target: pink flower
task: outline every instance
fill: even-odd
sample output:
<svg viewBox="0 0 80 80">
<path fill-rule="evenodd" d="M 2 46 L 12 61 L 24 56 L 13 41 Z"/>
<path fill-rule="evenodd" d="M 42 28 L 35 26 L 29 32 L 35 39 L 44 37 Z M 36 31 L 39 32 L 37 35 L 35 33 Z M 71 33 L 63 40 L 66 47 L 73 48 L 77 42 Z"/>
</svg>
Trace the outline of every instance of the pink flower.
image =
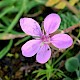
<svg viewBox="0 0 80 80">
<path fill-rule="evenodd" d="M 22 51 L 23 56 L 27 57 L 31 57 L 35 55 L 36 53 L 36 58 L 37 62 L 42 63 L 42 64 L 47 62 L 50 58 L 51 54 L 51 50 L 48 44 L 51 43 L 57 48 L 62 49 L 64 49 L 70 47 L 72 45 L 73 41 L 71 37 L 69 35 L 60 33 L 61 34 L 55 34 L 55 35 L 51 37 L 50 34 L 56 31 L 59 27 L 61 20 L 58 14 L 52 13 L 53 14 L 49 14 L 44 20 L 44 27 L 45 33 L 41 31 L 40 26 L 38 23 L 38 22 L 31 18 L 21 18 L 20 21 L 20 25 L 23 31 L 27 34 L 32 36 L 36 36 L 38 37 L 32 40 L 30 40 L 23 45 L 21 49 Z"/>
</svg>

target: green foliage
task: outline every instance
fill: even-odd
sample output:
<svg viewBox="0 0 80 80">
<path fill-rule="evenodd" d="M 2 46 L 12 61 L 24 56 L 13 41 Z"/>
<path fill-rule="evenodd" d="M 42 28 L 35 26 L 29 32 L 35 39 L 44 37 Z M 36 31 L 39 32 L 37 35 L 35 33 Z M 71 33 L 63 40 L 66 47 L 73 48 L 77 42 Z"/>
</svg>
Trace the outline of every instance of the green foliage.
<svg viewBox="0 0 80 80">
<path fill-rule="evenodd" d="M 61 30 L 63 30 L 67 28 L 76 24 L 80 22 L 80 19 L 76 16 L 69 12 L 65 13 L 66 14 L 62 13 L 58 14 L 60 15 L 62 20 L 61 19 L 61 24 L 59 28 Z"/>
<path fill-rule="evenodd" d="M 13 43 L 13 40 L 10 40 L 8 45 L 0 51 L 0 59 L 4 57 L 5 55 L 10 49 Z"/>
<path fill-rule="evenodd" d="M 80 80 L 80 58 L 80 53 L 75 56 L 78 60 L 79 61 L 79 65 L 78 68 L 79 66 L 78 70 L 76 70 L 77 77 L 79 78 L 78 80 Z"/>
<path fill-rule="evenodd" d="M 59 69 L 53 68 L 53 66 L 51 62 L 50 63 L 50 59 L 49 62 L 45 64 L 46 68 L 45 70 L 43 69 L 41 69 L 33 71 L 33 74 L 37 74 L 36 77 L 37 78 L 41 77 L 40 78 L 39 80 L 42 80 L 47 78 L 47 80 L 49 80 L 51 78 L 57 78 L 55 79 L 60 78 L 62 78 L 62 76 L 65 76 L 63 72 Z"/>
<path fill-rule="evenodd" d="M 73 79 L 66 77 L 68 78 L 64 78 L 63 80 L 71 80 Z"/>
<path fill-rule="evenodd" d="M 80 78 L 80 61 L 79 63 L 80 58 L 80 54 L 77 55 L 77 56 L 69 58 L 66 62 L 65 65 L 66 70 L 70 72 L 74 72 L 75 71 L 77 76 L 77 80 L 79 80 Z"/>
<path fill-rule="evenodd" d="M 3 8 L 4 7 L 13 5 L 16 1 L 17 0 L 9 0 L 11 1 L 7 0 L 3 0 L 1 1 L 0 2 L 0 8 Z"/>
<path fill-rule="evenodd" d="M 24 38 L 19 40 L 19 41 L 15 43 L 15 46 L 17 46 L 23 42 L 26 41 L 32 37 L 30 36 L 26 36 L 28 37 L 24 37 Z"/>
<path fill-rule="evenodd" d="M 46 0 L 34 0 L 39 3 L 44 4 L 48 1 Z"/>
<path fill-rule="evenodd" d="M 71 58 L 70 58 L 66 61 L 65 66 L 66 70 L 70 72 L 73 72 L 77 70 L 79 65 L 79 62 L 77 58 L 73 57 Z"/>
<path fill-rule="evenodd" d="M 79 61 L 79 67 L 80 65 L 80 53 L 76 55 L 76 59 L 77 57 Z"/>
<path fill-rule="evenodd" d="M 27 0 L 18 0 L 20 1 L 14 0 L 6 0 L 4 1 L 0 1 L 0 7 L 1 5 L 0 9 L 2 7 L 0 15 L 0 19 L 3 20 L 1 21 L 5 23 L 3 24 L 4 23 L 0 23 L 1 24 L 0 27 L 0 29 L 2 24 L 3 28 L 4 26 L 6 30 L 4 31 L 3 29 L 3 33 L 7 33 L 10 32 L 10 34 L 13 28 L 14 28 L 17 23 L 19 19 L 25 11 L 27 15 L 28 11 L 34 7 L 39 4 L 39 3 L 34 0 L 33 1 Z M 6 15 L 7 15 L 7 16 L 6 17 Z M 14 18 L 14 16 L 15 16 L 15 17 Z M 6 25 L 5 26 L 5 24 L 6 24 Z M 2 36 L 3 36 L 3 35 L 2 34 Z"/>
</svg>

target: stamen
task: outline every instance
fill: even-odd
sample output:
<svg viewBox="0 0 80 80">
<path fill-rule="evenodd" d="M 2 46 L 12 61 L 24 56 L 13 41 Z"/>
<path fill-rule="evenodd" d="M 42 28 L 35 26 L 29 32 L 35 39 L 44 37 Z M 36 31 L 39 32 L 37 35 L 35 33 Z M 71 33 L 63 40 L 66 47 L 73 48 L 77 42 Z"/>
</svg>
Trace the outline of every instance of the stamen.
<svg viewBox="0 0 80 80">
<path fill-rule="evenodd" d="M 50 36 L 48 35 L 42 35 L 41 39 L 43 43 L 47 43 L 46 44 L 50 43 Z"/>
</svg>

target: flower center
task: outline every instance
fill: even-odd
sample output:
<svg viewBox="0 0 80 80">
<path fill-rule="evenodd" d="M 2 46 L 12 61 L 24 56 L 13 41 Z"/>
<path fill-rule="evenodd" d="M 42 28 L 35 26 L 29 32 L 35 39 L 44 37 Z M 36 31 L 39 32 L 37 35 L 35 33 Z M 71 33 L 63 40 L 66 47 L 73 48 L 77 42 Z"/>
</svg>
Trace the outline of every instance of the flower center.
<svg viewBox="0 0 80 80">
<path fill-rule="evenodd" d="M 41 39 L 43 43 L 50 43 L 50 36 L 48 35 L 42 35 Z"/>
</svg>

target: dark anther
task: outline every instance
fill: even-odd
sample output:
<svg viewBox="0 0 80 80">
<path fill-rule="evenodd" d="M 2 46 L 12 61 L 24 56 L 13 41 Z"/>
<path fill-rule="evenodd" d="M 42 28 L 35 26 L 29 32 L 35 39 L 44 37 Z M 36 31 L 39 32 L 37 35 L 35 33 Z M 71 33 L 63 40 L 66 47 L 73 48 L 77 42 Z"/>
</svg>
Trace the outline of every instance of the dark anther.
<svg viewBox="0 0 80 80">
<path fill-rule="evenodd" d="M 49 49 L 50 48 L 46 49 L 49 50 Z"/>
</svg>

